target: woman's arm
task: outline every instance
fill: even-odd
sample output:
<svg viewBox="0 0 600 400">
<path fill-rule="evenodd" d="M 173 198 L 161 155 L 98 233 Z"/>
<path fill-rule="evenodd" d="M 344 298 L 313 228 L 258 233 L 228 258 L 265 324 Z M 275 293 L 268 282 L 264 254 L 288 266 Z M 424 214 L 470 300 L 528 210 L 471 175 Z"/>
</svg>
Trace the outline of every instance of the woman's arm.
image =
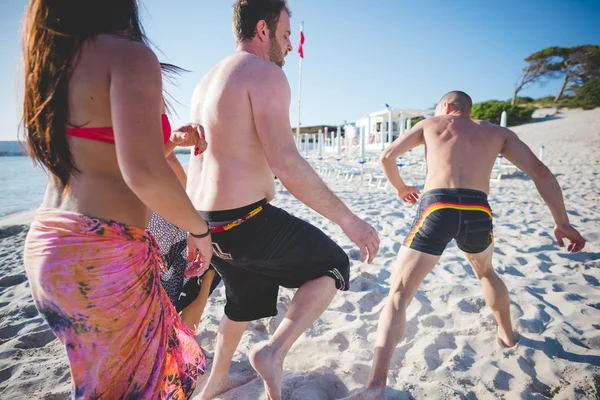
<svg viewBox="0 0 600 400">
<path fill-rule="evenodd" d="M 115 49 L 111 57 L 113 63 L 110 73 L 110 94 L 111 114 L 117 159 L 124 181 L 146 206 L 176 226 L 199 237 L 188 239 L 188 261 L 194 261 L 204 269 L 208 267 L 212 254 L 212 246 L 207 224 L 196 211 L 185 191 L 166 161 L 161 129 L 161 108 L 163 104 L 162 89 L 162 79 L 160 65 L 154 53 L 141 43 L 123 40 Z"/>
</svg>

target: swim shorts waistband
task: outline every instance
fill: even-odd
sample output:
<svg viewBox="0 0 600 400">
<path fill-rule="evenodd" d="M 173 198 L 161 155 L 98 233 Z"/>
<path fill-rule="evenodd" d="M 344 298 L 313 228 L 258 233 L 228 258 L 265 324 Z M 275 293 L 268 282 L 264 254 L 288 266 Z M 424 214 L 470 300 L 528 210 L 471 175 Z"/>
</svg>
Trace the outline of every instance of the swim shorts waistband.
<svg viewBox="0 0 600 400">
<path fill-rule="evenodd" d="M 211 233 L 228 231 L 254 217 L 261 212 L 267 203 L 266 198 L 252 204 L 235 209 L 230 210 L 208 211 L 199 211 L 200 215 L 206 220 L 210 227 Z"/>
<path fill-rule="evenodd" d="M 453 196 L 470 197 L 481 198 L 487 200 L 488 196 L 485 192 L 479 190 L 463 188 L 439 188 L 437 189 L 432 189 L 427 191 L 421 195 L 421 198 L 425 198 L 431 196 L 435 196 L 444 195 Z"/>
</svg>

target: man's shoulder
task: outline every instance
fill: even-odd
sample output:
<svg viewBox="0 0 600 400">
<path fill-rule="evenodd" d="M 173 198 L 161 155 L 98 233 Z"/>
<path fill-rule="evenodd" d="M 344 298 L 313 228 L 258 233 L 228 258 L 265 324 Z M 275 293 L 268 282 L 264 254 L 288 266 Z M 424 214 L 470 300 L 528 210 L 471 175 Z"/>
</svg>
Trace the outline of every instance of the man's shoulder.
<svg viewBox="0 0 600 400">
<path fill-rule="evenodd" d="M 495 138 L 503 142 L 510 138 L 514 133 L 509 129 L 493 123 L 483 120 L 472 120 L 478 127 L 478 131 L 487 136 Z"/>
<path fill-rule="evenodd" d="M 501 126 L 485 120 L 472 120 L 472 122 L 479 126 L 482 129 L 484 129 L 491 132 L 498 133 L 499 133 L 506 129 Z"/>
<path fill-rule="evenodd" d="M 486 127 L 484 128 L 490 127 L 488 128 L 498 127 L 498 125 L 492 123 L 485 120 L 483 120 L 473 119 L 472 122 L 482 127 Z"/>
<path fill-rule="evenodd" d="M 247 55 L 243 61 L 244 70 L 248 72 L 251 77 L 257 78 L 261 81 L 267 80 L 281 83 L 283 81 L 287 82 L 287 78 L 281 67 L 272 62 L 266 60 L 262 58 L 251 55 Z"/>
<path fill-rule="evenodd" d="M 432 116 L 434 117 L 426 118 L 418 122 L 419 126 L 420 126 L 424 129 L 432 129 L 442 124 L 447 124 L 448 120 L 447 116 Z"/>
<path fill-rule="evenodd" d="M 248 83 L 256 82 L 258 84 L 271 83 L 278 83 L 287 82 L 287 77 L 281 68 L 272 62 L 266 60 L 249 53 L 241 52 L 236 52 L 229 55 L 216 65 L 204 76 L 203 80 L 219 71 L 225 71 L 229 81 L 232 79 L 239 83 L 240 81 Z"/>
</svg>

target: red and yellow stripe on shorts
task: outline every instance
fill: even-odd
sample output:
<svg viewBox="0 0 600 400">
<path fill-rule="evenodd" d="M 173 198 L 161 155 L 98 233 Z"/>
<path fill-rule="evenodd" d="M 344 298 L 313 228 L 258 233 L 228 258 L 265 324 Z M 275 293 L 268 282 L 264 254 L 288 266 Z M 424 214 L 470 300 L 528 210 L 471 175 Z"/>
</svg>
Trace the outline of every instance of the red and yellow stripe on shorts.
<svg viewBox="0 0 600 400">
<path fill-rule="evenodd" d="M 240 218 L 225 225 L 219 226 L 211 226 L 210 229 L 212 233 L 218 232 L 222 232 L 230 230 L 237 226 L 238 226 L 255 216 L 263 210 L 264 207 L 260 206 L 255 209 L 251 211 L 247 214 Z"/>
<path fill-rule="evenodd" d="M 406 246 L 410 248 L 413 241 L 429 215 L 436 211 L 444 209 L 451 209 L 467 211 L 480 211 L 484 212 L 493 218 L 492 212 L 489 206 L 481 204 L 469 204 L 450 202 L 436 202 L 427 207 L 418 223 L 412 229 L 406 240 Z M 493 234 L 492 239 L 493 241 Z"/>
</svg>

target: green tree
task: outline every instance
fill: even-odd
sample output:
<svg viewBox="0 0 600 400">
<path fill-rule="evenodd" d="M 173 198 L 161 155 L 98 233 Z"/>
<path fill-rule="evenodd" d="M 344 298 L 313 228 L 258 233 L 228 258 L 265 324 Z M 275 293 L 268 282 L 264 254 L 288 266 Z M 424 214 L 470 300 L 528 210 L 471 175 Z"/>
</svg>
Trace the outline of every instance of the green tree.
<svg viewBox="0 0 600 400">
<path fill-rule="evenodd" d="M 524 67 L 523 72 L 515 86 L 512 99 L 511 104 L 517 104 L 518 100 L 518 93 L 527 86 L 536 83 L 544 84 L 545 80 L 554 78 L 559 68 L 557 65 L 553 64 L 551 58 L 537 52 L 524 59 L 528 64 Z"/>
<path fill-rule="evenodd" d="M 524 107 L 510 104 L 508 101 L 503 101 L 491 100 L 475 104 L 472 109 L 472 118 L 478 120 L 484 120 L 496 124 L 500 124 L 501 116 L 503 111 L 507 111 L 507 121 L 509 126 L 515 126 L 530 121 L 535 108 L 529 107 Z"/>
<path fill-rule="evenodd" d="M 585 109 L 592 109 L 596 107 L 600 107 L 600 77 L 598 77 L 587 80 L 585 84 L 577 89 L 577 93 L 575 97 L 571 100 L 571 105 L 577 107 L 582 107 Z"/>
<path fill-rule="evenodd" d="M 515 89 L 513 97 L 512 104 L 516 104 L 517 95 L 520 90 L 527 85 L 537 82 L 544 83 L 544 79 L 549 79 L 562 78 L 562 84 L 554 100 L 556 104 L 565 93 L 578 86 L 582 86 L 586 81 L 595 77 L 600 76 L 600 46 L 594 45 L 582 45 L 568 48 L 562 47 L 549 47 L 532 54 L 525 59 L 528 63 L 520 80 Z"/>
<path fill-rule="evenodd" d="M 594 45 L 584 45 L 582 46 L 576 46 L 569 48 L 557 48 L 557 57 L 562 58 L 560 62 L 560 71 L 563 76 L 563 82 L 554 102 L 558 102 L 564 93 L 576 86 L 583 86 L 588 80 L 600 75 L 600 46 Z"/>
</svg>

